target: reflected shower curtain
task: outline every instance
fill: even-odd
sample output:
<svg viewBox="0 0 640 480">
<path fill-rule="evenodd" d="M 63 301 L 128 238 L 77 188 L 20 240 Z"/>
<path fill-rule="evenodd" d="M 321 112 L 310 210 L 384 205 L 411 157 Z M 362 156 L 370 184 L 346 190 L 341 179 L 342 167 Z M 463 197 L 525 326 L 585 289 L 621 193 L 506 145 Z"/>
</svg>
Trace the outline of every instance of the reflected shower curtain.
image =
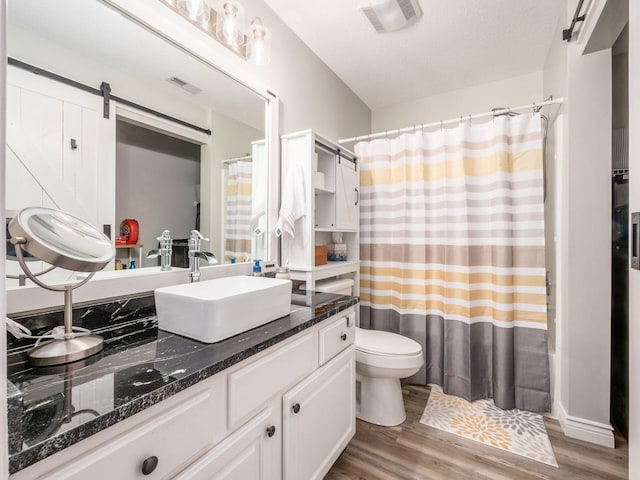
<svg viewBox="0 0 640 480">
<path fill-rule="evenodd" d="M 229 257 L 236 257 L 240 263 L 244 257 L 251 258 L 251 241 L 250 224 L 252 213 L 252 162 L 240 160 L 229 164 L 228 169 L 226 200 L 225 229 L 225 261 L 229 261 Z"/>
<path fill-rule="evenodd" d="M 513 117 L 501 116 L 485 124 L 469 125 L 465 122 L 455 128 L 426 133 L 405 134 L 395 139 L 376 140 L 355 145 L 361 169 L 361 323 L 362 327 L 391 331 L 411 337 L 423 346 L 426 364 L 409 382 L 441 385 L 445 392 L 471 400 L 491 397 L 500 408 L 517 408 L 539 412 L 550 410 L 545 273 L 542 140 L 539 113 Z"/>
</svg>

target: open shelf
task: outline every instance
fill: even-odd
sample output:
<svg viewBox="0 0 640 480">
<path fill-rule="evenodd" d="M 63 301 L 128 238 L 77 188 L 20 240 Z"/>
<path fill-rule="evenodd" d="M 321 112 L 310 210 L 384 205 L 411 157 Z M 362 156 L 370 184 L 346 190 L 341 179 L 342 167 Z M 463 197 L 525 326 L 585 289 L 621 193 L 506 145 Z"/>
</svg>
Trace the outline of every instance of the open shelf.
<svg viewBox="0 0 640 480">
<path fill-rule="evenodd" d="M 344 269 L 342 268 L 348 269 L 358 265 L 360 263 L 357 261 L 330 261 L 326 263 L 328 264 L 313 267 L 317 271 L 321 271 L 335 269 Z"/>
<path fill-rule="evenodd" d="M 330 195 L 335 194 L 335 190 L 333 190 L 325 188 L 316 187 L 314 188 L 316 196 L 317 195 Z"/>
</svg>

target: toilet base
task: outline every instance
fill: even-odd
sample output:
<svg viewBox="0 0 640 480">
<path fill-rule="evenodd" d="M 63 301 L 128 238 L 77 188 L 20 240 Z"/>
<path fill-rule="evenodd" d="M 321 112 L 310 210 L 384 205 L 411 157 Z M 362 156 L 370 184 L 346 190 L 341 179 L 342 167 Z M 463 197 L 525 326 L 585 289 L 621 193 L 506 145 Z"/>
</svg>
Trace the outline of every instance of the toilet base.
<svg viewBox="0 0 640 480">
<path fill-rule="evenodd" d="M 357 380 L 360 384 L 359 394 L 359 403 L 356 413 L 356 417 L 361 420 L 378 425 L 385 426 L 396 426 L 401 424 L 406 420 L 406 415 L 400 381 L 398 378 L 375 378 L 362 375 L 357 375 Z"/>
</svg>

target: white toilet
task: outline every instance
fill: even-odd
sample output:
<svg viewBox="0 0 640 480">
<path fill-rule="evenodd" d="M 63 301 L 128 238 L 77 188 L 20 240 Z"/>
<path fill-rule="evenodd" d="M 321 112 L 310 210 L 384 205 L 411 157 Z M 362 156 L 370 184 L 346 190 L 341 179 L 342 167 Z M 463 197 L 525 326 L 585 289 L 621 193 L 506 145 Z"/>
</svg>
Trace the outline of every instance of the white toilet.
<svg viewBox="0 0 640 480">
<path fill-rule="evenodd" d="M 385 426 L 394 426 L 403 423 L 406 417 L 400 382 L 400 378 L 405 378 L 417 373 L 424 363 L 421 345 L 415 341 L 404 336 L 389 332 L 376 330 L 367 330 L 356 327 L 355 339 L 356 357 L 356 377 L 358 384 L 358 402 L 356 412 L 357 418 L 375 424 Z"/>
</svg>

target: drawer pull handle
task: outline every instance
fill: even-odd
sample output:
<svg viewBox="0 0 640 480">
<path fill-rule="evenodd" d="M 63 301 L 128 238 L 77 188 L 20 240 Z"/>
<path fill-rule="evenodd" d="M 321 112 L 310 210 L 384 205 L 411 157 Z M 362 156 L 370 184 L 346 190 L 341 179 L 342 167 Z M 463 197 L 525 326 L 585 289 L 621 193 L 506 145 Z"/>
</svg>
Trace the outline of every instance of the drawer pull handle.
<svg viewBox="0 0 640 480">
<path fill-rule="evenodd" d="M 340 338 L 343 340 L 341 341 L 345 341 L 347 340 L 347 336 L 346 333 L 343 333 Z"/>
<path fill-rule="evenodd" d="M 270 437 L 270 438 L 274 436 L 276 431 L 276 427 L 272 425 L 266 429 L 267 436 Z"/>
<path fill-rule="evenodd" d="M 141 471 L 142 471 L 143 475 L 149 475 L 154 472 L 158 465 L 158 457 L 156 456 L 151 456 L 144 460 Z"/>
<path fill-rule="evenodd" d="M 300 405 L 301 404 L 297 403 L 292 406 L 293 413 L 295 414 L 299 413 L 300 409 Z"/>
</svg>

